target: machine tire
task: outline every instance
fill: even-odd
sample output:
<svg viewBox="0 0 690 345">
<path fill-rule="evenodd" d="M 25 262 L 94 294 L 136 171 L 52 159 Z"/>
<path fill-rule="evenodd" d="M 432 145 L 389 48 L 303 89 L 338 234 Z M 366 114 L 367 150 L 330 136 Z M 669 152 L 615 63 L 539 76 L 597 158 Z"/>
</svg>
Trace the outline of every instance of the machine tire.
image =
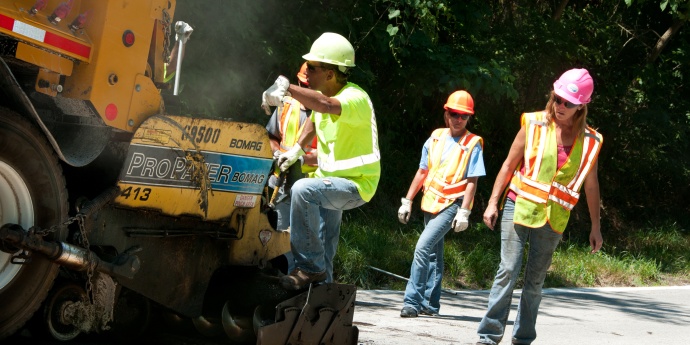
<svg viewBox="0 0 690 345">
<path fill-rule="evenodd" d="M 0 224 L 11 223 L 19 223 L 25 230 L 34 225 L 45 229 L 66 221 L 69 210 L 65 180 L 61 167 L 54 151 L 42 134 L 31 122 L 10 110 L 0 107 L 0 164 L 3 164 L 0 173 L 4 172 L 8 175 L 13 175 L 14 179 L 5 179 L 0 174 L 0 183 L 10 184 L 13 188 L 17 180 L 16 187 L 23 188 L 25 193 L 24 200 L 31 200 L 22 204 L 13 198 L 10 193 L 0 194 L 0 207 L 14 207 L 14 212 L 20 214 L 33 213 L 33 218 L 26 224 L 7 213 L 0 212 Z M 22 327 L 42 305 L 58 273 L 59 266 L 39 255 L 31 255 L 31 262 L 23 265 L 17 272 L 3 273 L 12 269 L 7 255 L 0 257 L 0 278 L 6 278 L 0 285 L 0 339 L 10 336 Z M 49 235 L 46 240 L 64 240 L 68 230 L 64 227 L 58 231 Z"/>
<path fill-rule="evenodd" d="M 74 339 L 81 334 L 81 330 L 74 325 L 63 323 L 62 316 L 65 305 L 79 302 L 88 303 L 87 293 L 82 286 L 72 283 L 62 283 L 57 285 L 52 291 L 49 298 L 46 303 L 44 315 L 47 326 L 48 333 L 55 339 L 61 341 L 69 341 Z"/>
</svg>

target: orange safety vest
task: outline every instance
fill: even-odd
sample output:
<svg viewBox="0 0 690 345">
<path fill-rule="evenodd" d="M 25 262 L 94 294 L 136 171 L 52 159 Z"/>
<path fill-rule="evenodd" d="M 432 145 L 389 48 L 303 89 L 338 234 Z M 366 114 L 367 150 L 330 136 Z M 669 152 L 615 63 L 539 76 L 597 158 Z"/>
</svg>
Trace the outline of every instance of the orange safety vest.
<svg viewBox="0 0 690 345">
<path fill-rule="evenodd" d="M 451 204 L 457 199 L 464 196 L 467 185 L 465 175 L 472 150 L 478 143 L 483 148 L 483 138 L 468 131 L 458 142 L 444 161 L 440 161 L 445 147 L 445 142 L 450 136 L 450 128 L 435 129 L 431 136 L 431 143 L 428 154 L 428 163 L 429 171 L 423 183 L 423 195 L 421 205 L 422 210 L 433 214 L 437 214 Z"/>
<path fill-rule="evenodd" d="M 514 222 L 523 225 L 534 228 L 542 226 L 548 221 L 554 231 L 560 233 L 564 231 L 569 218 L 570 212 L 578 202 L 580 196 L 579 192 L 587 175 L 596 162 L 604 137 L 589 126 L 584 132 L 578 135 L 566 161 L 560 169 L 557 166 L 557 142 L 555 124 L 546 124 L 546 113 L 542 112 L 526 113 L 522 116 L 522 126 L 526 126 L 526 140 L 523 160 L 514 172 L 508 188 L 517 194 Z"/>
<path fill-rule="evenodd" d="M 280 149 L 281 152 L 285 152 L 292 148 L 297 142 L 304 128 L 304 124 L 300 125 L 300 121 L 301 103 L 292 97 L 286 96 L 283 100 L 283 105 L 279 123 L 279 130 L 281 134 Z M 302 173 L 313 173 L 318 167 L 302 164 Z M 317 145 L 317 139 L 315 135 L 311 147 L 303 148 L 304 152 L 308 153 L 315 149 Z M 310 119 L 306 119 L 306 121 L 310 121 Z"/>
</svg>

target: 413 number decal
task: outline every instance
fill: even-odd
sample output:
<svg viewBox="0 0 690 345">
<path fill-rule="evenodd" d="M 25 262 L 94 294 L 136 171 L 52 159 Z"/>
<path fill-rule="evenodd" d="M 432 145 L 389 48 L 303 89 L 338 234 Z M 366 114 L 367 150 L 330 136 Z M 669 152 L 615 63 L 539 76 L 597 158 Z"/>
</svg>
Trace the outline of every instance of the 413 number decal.
<svg viewBox="0 0 690 345">
<path fill-rule="evenodd" d="M 126 199 L 132 198 L 135 200 L 146 201 L 149 199 L 151 192 L 151 188 L 143 188 L 139 187 L 135 188 L 131 187 L 127 187 L 120 195 Z"/>
</svg>

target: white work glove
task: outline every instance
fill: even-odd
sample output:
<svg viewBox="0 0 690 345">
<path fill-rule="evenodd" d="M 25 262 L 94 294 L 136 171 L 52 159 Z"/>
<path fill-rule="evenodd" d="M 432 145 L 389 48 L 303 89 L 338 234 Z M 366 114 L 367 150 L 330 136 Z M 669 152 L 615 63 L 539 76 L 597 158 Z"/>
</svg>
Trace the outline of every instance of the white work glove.
<svg viewBox="0 0 690 345">
<path fill-rule="evenodd" d="M 459 208 L 451 224 L 451 227 L 455 230 L 453 231 L 458 232 L 466 230 L 469 224 L 469 222 L 468 218 L 471 212 L 469 209 L 461 208 Z"/>
<path fill-rule="evenodd" d="M 412 201 L 406 198 L 401 198 L 401 202 L 402 204 L 398 211 L 398 217 L 399 221 L 403 224 L 407 224 L 410 218 Z"/>
<path fill-rule="evenodd" d="M 262 96 L 262 102 L 261 107 L 263 108 L 267 115 L 271 115 L 270 106 L 278 106 L 282 105 L 282 100 L 285 95 L 288 94 L 287 91 L 290 84 L 289 80 L 285 77 L 281 75 L 276 80 L 273 85 L 264 92 Z"/>
<path fill-rule="evenodd" d="M 191 35 L 193 31 L 193 29 L 190 25 L 185 22 L 181 21 L 177 21 L 175 24 L 175 33 L 176 31 L 175 40 L 177 41 L 182 40 L 184 44 L 188 40 Z"/>
<path fill-rule="evenodd" d="M 282 153 L 283 152 L 278 149 L 273 152 L 273 159 L 277 161 L 279 157 Z"/>
<path fill-rule="evenodd" d="M 290 166 L 291 166 L 305 154 L 303 150 L 299 145 L 295 145 L 289 150 L 281 154 L 278 158 L 278 163 L 282 172 L 284 172 L 288 170 Z"/>
</svg>

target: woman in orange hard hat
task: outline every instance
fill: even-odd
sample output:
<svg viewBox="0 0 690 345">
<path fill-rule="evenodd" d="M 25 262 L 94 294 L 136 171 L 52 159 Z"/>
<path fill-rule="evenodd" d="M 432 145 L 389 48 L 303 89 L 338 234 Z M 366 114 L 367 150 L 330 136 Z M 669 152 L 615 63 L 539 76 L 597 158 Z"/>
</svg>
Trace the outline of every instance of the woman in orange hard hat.
<svg viewBox="0 0 690 345">
<path fill-rule="evenodd" d="M 501 261 L 489 296 L 488 309 L 478 328 L 479 344 L 498 344 L 503 337 L 512 299 L 512 294 L 522 266 L 525 244 L 530 241 L 522 291 L 512 334 L 512 344 L 531 344 L 536 338 L 535 324 L 541 299 L 541 290 L 556 247 L 561 239 L 569 218 L 570 212 L 578 201 L 580 188 L 584 186 L 591 220 L 590 245 L 594 254 L 601 248 L 599 185 L 597 175 L 597 158 L 603 139 L 598 132 L 587 126 L 588 106 L 593 90 L 593 81 L 587 69 L 571 69 L 563 74 L 553 85 L 545 110 L 522 114 L 521 127 L 498 174 L 483 218 L 486 225 L 493 230 L 498 217 L 499 199 L 505 194 L 501 223 Z"/>
<path fill-rule="evenodd" d="M 419 190 L 423 188 L 421 206 L 424 216 L 425 227 L 416 245 L 410 275 L 405 292 L 401 317 L 416 317 L 420 314 L 435 315 L 439 313 L 441 287 L 443 271 L 443 238 L 452 227 L 456 233 L 466 229 L 478 178 L 485 175 L 482 150 L 483 146 L 483 139 L 467 130 L 467 125 L 474 113 L 474 103 L 470 94 L 465 91 L 455 91 L 448 99 L 444 107 L 444 120 L 448 127 L 434 130 L 423 146 L 419 168 L 408 190 L 406 197 L 402 198 L 398 216 L 400 223 L 407 224 L 411 211 L 412 201 Z"/>
</svg>

